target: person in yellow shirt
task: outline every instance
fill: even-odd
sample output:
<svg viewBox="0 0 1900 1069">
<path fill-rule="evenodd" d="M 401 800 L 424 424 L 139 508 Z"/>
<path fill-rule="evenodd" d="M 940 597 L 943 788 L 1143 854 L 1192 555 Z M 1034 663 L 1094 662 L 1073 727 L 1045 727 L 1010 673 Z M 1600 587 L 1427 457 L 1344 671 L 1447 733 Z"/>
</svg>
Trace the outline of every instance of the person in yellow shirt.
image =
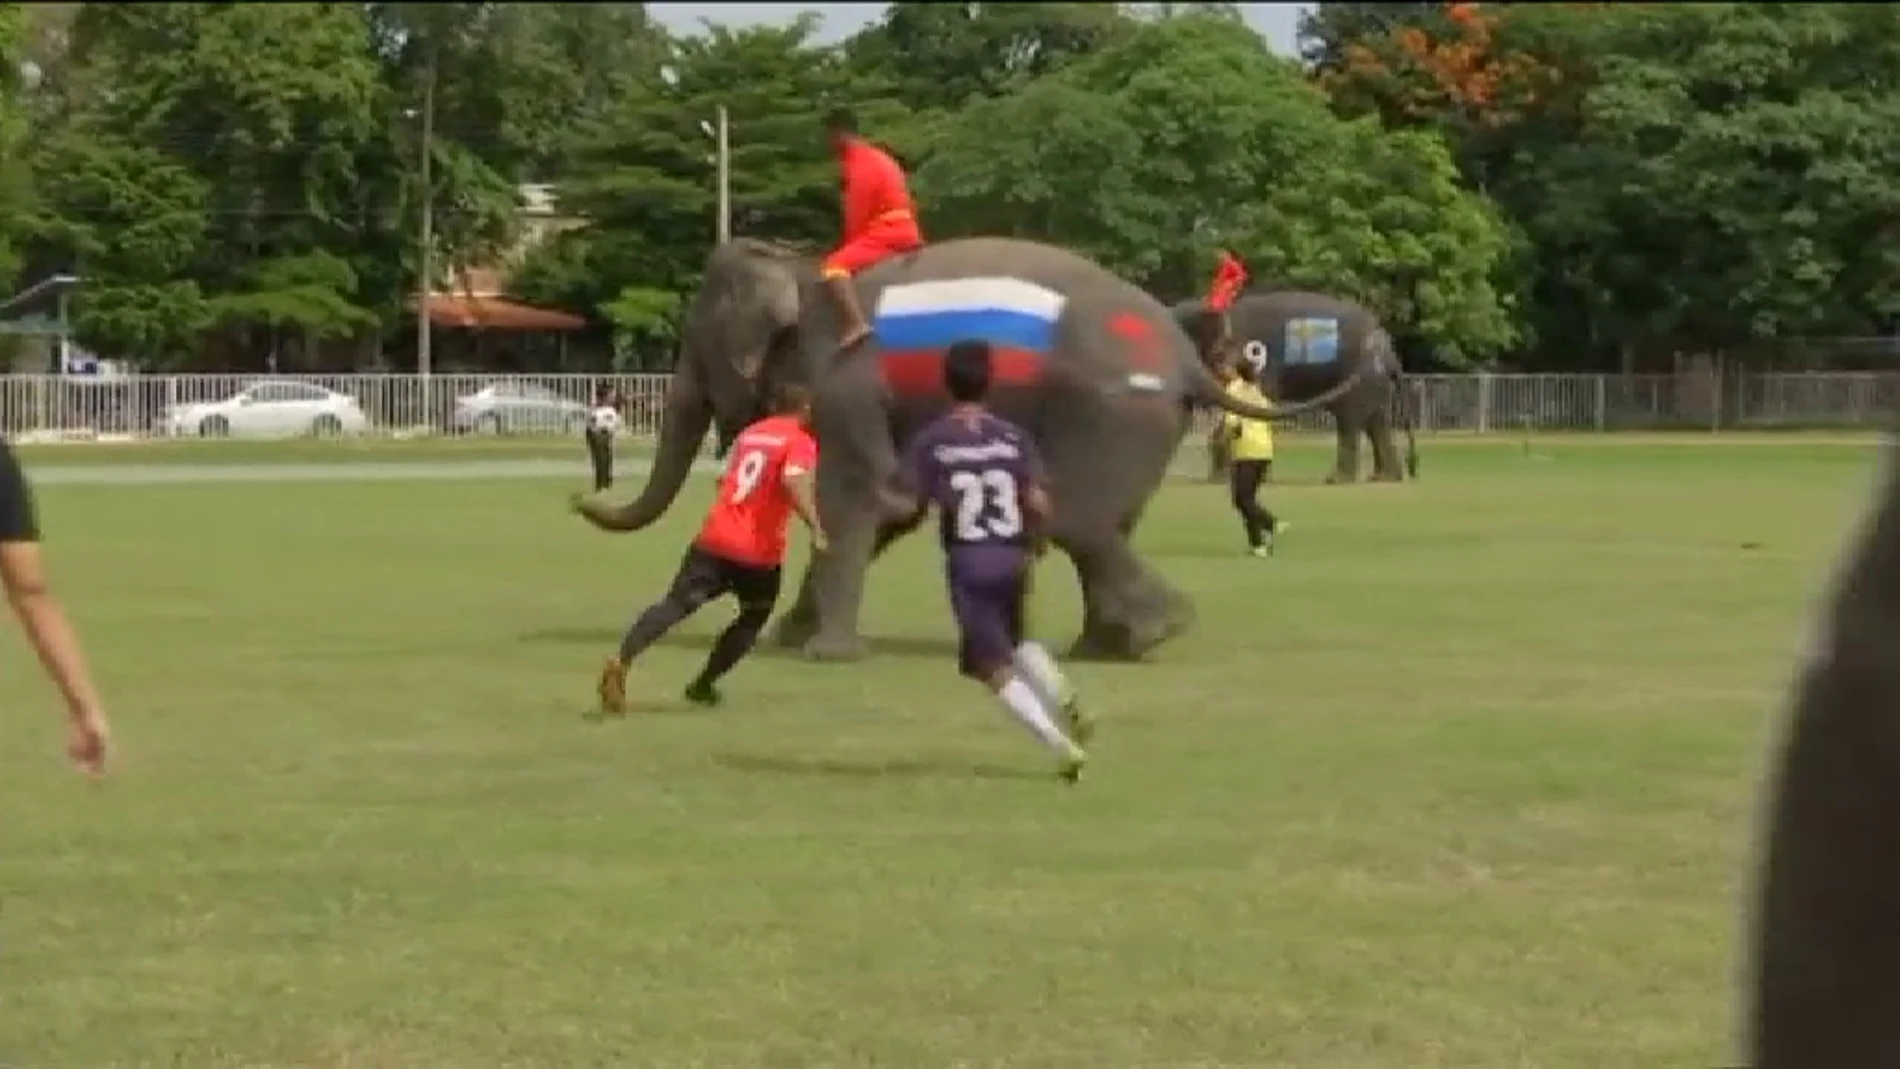
<svg viewBox="0 0 1900 1069">
<path fill-rule="evenodd" d="M 1270 422 L 1222 412 L 1219 431 L 1230 448 L 1229 484 L 1233 505 L 1242 518 L 1250 553 L 1258 558 L 1271 555 L 1274 537 L 1287 527 L 1259 502 L 1260 487 L 1270 473 L 1274 452 L 1273 428 Z M 1259 369 L 1230 355 L 1221 365 L 1222 383 L 1229 397 L 1258 406 L 1269 406 L 1271 402 L 1256 384 Z"/>
</svg>

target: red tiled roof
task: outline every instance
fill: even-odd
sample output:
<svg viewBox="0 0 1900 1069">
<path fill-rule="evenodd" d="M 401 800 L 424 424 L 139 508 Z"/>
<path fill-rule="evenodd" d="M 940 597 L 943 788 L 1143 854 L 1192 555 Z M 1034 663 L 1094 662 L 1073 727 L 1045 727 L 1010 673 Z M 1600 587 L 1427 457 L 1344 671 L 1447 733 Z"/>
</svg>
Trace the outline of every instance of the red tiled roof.
<svg viewBox="0 0 1900 1069">
<path fill-rule="evenodd" d="M 576 331 L 586 327 L 586 321 L 569 313 L 522 304 L 498 297 L 483 297 L 447 294 L 430 294 L 427 299 L 427 310 L 431 322 L 444 327 L 520 331 L 540 330 L 553 331 Z"/>
</svg>

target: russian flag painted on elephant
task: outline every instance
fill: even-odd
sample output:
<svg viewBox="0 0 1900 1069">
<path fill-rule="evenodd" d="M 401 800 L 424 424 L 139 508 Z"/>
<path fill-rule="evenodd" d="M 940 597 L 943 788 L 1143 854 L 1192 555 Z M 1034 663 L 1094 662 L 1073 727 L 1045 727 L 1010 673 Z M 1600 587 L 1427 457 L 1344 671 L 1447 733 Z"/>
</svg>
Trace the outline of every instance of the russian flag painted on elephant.
<svg viewBox="0 0 1900 1069">
<path fill-rule="evenodd" d="M 894 392 L 906 394 L 940 393 L 942 352 L 957 341 L 975 339 L 990 342 L 994 352 L 993 383 L 999 386 L 1022 386 L 1039 381 L 1044 360 L 1052 353 L 1066 297 L 1043 286 L 1007 277 L 982 277 L 901 284 L 885 288 L 878 297 L 872 318 L 884 379 Z"/>
</svg>

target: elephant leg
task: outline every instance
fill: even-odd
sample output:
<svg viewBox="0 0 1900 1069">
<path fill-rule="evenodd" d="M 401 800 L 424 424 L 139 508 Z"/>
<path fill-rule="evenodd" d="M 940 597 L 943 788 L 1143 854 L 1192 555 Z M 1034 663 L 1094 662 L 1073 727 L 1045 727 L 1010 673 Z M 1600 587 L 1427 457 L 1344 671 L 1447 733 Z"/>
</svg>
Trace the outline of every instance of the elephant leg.
<svg viewBox="0 0 1900 1069">
<path fill-rule="evenodd" d="M 1357 481 L 1359 468 L 1359 444 L 1360 424 L 1347 411 L 1335 412 L 1336 452 L 1335 468 L 1324 480 L 1329 484 L 1352 483 Z"/>
<path fill-rule="evenodd" d="M 902 520 L 887 521 L 879 527 L 873 553 L 873 560 L 879 559 L 892 544 L 915 531 L 922 523 L 928 514 L 928 509 L 919 508 L 912 516 Z"/>
<path fill-rule="evenodd" d="M 1190 600 L 1137 557 L 1126 537 L 1116 530 L 1060 532 L 1053 540 L 1071 560 L 1081 586 L 1084 615 L 1082 631 L 1068 652 L 1070 658 L 1102 660 L 1135 660 L 1192 627 L 1196 613 Z"/>
<path fill-rule="evenodd" d="M 1076 416 L 1086 411 L 1097 417 L 1049 436 L 1045 457 L 1052 485 L 1053 513 L 1052 542 L 1071 560 L 1081 587 L 1084 615 L 1082 632 L 1069 652 L 1072 657 L 1126 660 L 1138 658 L 1192 626 L 1194 612 L 1191 602 L 1137 556 L 1130 540 L 1144 508 L 1162 481 L 1185 427 L 1154 422 L 1148 413 L 1093 412 L 1077 405 Z"/>
<path fill-rule="evenodd" d="M 820 387 L 813 408 L 812 427 L 822 450 L 816 481 L 817 507 L 829 544 L 826 552 L 812 557 L 793 606 L 775 630 L 774 640 L 783 645 L 794 645 L 816 660 L 850 660 L 865 652 L 858 628 L 866 572 L 879 547 L 881 531 L 886 525 L 879 489 L 888 485 L 898 466 L 880 386 L 875 377 L 846 375 Z"/>
<path fill-rule="evenodd" d="M 808 657 L 816 660 L 839 661 L 860 659 L 865 651 L 858 627 L 866 574 L 877 547 L 880 523 L 872 493 L 851 493 L 847 488 L 826 484 L 824 465 L 820 465 L 818 496 L 820 518 L 828 537 L 828 551 L 811 557 L 799 599 L 810 603 L 802 615 L 797 604 L 778 638 L 782 642 L 797 635 L 801 614 L 809 623 L 809 632 L 798 645 Z"/>
<path fill-rule="evenodd" d="M 1394 437 L 1392 420 L 1389 412 L 1384 406 L 1371 412 L 1365 423 L 1365 433 L 1373 452 L 1373 476 L 1374 481 L 1399 482 L 1404 481 L 1404 470 Z"/>
<path fill-rule="evenodd" d="M 800 581 L 792 606 L 779 616 L 771 631 L 771 641 L 776 645 L 787 648 L 802 648 L 818 631 L 818 612 L 813 579 L 814 568 L 809 562 Z"/>
<path fill-rule="evenodd" d="M 818 634 L 820 617 L 813 579 L 814 569 L 808 565 L 792 607 L 780 617 L 773 631 L 773 643 L 786 648 L 803 648 Z M 914 516 L 904 520 L 887 522 L 879 527 L 871 553 L 873 563 L 894 543 L 917 529 L 928 513 L 920 509 Z"/>
</svg>

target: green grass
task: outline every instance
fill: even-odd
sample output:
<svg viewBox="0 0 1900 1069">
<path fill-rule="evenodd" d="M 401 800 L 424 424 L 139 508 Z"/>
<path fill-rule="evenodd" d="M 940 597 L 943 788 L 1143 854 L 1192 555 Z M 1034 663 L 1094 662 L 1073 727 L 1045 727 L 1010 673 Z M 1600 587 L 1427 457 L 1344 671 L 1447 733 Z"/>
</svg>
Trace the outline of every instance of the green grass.
<svg viewBox="0 0 1900 1069">
<path fill-rule="evenodd" d="M 1088 780 L 1071 790 L 1046 779 L 1044 758 L 975 686 L 954 678 L 932 546 L 913 540 L 877 570 L 865 618 L 883 654 L 851 668 L 762 656 L 738 670 L 720 712 L 691 712 L 672 700 L 728 611 L 711 609 L 642 666 L 655 711 L 610 724 L 584 724 L 593 671 L 630 614 L 661 589 L 704 500 L 693 495 L 651 534 L 611 539 L 562 514 L 566 481 L 47 487 L 41 492 L 55 577 L 91 644 L 124 747 L 117 777 L 94 792 L 64 773 L 50 697 L 14 638 L 0 643 L 9 725 L 0 767 L 0 1061 L 35 1066 L 669 1067 L 1297 1067 L 1303 1069 L 1699 1066 L 1725 1059 L 1748 828 L 1765 736 L 1813 595 L 1868 478 L 1870 445 L 1543 439 L 1429 449 L 1422 485 L 1271 490 L 1295 528 L 1275 560 L 1244 560 L 1220 491 L 1185 481 L 1167 487 L 1140 534 L 1144 550 L 1199 602 L 1202 625 L 1147 665 L 1072 668 L 1105 717 Z M 1039 625 L 1065 643 L 1079 616 L 1064 562 L 1040 585 Z M 1327 456 L 1316 439 L 1289 451 L 1293 479 L 1317 476 Z"/>
<path fill-rule="evenodd" d="M 232 441 L 189 439 L 159 440 L 131 443 L 84 442 L 14 446 L 28 466 L 157 464 L 356 463 L 401 462 L 431 462 L 447 459 L 489 459 L 504 460 L 547 457 L 570 459 L 585 455 L 578 440 L 565 437 L 486 437 L 472 436 L 407 439 Z M 628 442 L 622 450 L 644 450 L 644 443 Z"/>
<path fill-rule="evenodd" d="M 382 439 L 238 441 L 187 438 L 126 442 L 78 442 L 13 446 L 29 466 L 160 464 L 360 463 L 423 462 L 465 459 L 575 459 L 583 456 L 581 443 L 569 436 L 461 436 Z M 1535 453 L 1554 446 L 1609 446 L 1650 448 L 1661 444 L 1771 447 L 1776 449 L 1869 443 L 1875 440 L 1871 435 L 1849 432 L 1784 432 L 1744 435 L 1711 435 L 1700 431 L 1605 435 L 1572 433 L 1484 436 L 1457 433 L 1435 434 L 1420 438 L 1428 463 L 1438 450 Z M 1332 449 L 1331 433 L 1283 432 L 1280 441 L 1300 457 Z M 618 447 L 622 456 L 646 456 L 651 450 L 650 440 L 626 439 Z"/>
</svg>

